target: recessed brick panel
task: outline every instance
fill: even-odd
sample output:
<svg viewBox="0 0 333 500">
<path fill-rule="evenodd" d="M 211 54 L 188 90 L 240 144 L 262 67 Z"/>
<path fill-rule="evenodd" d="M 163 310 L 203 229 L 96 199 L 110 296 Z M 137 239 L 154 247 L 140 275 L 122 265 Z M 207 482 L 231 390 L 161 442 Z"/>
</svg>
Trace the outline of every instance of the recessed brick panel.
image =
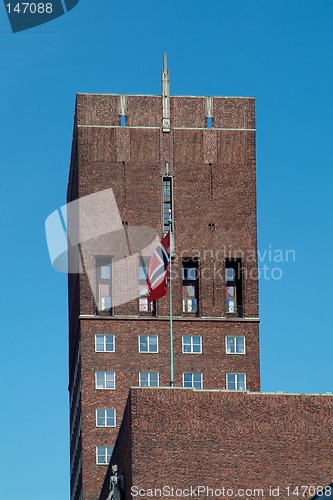
<svg viewBox="0 0 333 500">
<path fill-rule="evenodd" d="M 76 109 L 76 121 L 78 125 L 88 125 L 111 126 L 115 126 L 120 125 L 119 108 L 119 96 L 115 95 L 91 94 L 77 94 Z"/>
<path fill-rule="evenodd" d="M 254 99 L 244 98 L 218 98 L 214 97 L 213 112 L 213 126 L 217 128 L 246 129 L 251 129 L 255 128 L 254 111 Z"/>
<path fill-rule="evenodd" d="M 199 127 L 203 128 L 206 127 L 206 121 L 205 110 L 206 102 L 204 97 L 197 98 L 184 96 L 178 97 L 170 97 L 171 119 L 171 127 L 182 127 L 186 128 L 191 127 Z"/>
<path fill-rule="evenodd" d="M 162 98 L 159 96 L 127 96 L 127 126 L 150 127 L 161 127 L 162 123 Z"/>
</svg>

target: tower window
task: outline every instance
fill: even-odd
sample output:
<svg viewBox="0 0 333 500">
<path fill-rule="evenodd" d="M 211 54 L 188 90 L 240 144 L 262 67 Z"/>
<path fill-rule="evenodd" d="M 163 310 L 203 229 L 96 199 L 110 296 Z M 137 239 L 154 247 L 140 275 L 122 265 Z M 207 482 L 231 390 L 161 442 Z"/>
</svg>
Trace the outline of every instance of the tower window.
<svg viewBox="0 0 333 500">
<path fill-rule="evenodd" d="M 96 426 L 99 427 L 115 427 L 116 425 L 116 410 L 113 408 L 100 408 L 96 409 Z"/>
<path fill-rule="evenodd" d="M 115 337 L 114 335 L 110 335 L 96 334 L 95 337 L 95 351 L 98 352 L 114 352 L 115 350 Z"/>
<path fill-rule="evenodd" d="M 112 311 L 112 302 L 111 298 L 112 290 L 111 258 L 110 256 L 101 256 L 96 258 L 96 294 L 97 308 L 98 312 L 108 312 L 110 315 Z"/>
<path fill-rule="evenodd" d="M 138 301 L 139 299 L 139 312 L 155 312 L 155 301 L 149 303 L 147 295 L 148 291 L 148 286 L 147 282 L 148 278 L 148 270 L 150 258 L 148 257 L 140 257 L 139 260 L 138 274 L 139 284 L 139 291 L 140 295 Z"/>
<path fill-rule="evenodd" d="M 183 312 L 188 313 L 198 313 L 198 299 L 199 295 L 198 284 L 199 283 L 198 276 L 198 261 L 193 259 L 183 259 L 182 266 L 182 284 L 183 306 Z"/>
<path fill-rule="evenodd" d="M 173 197 L 172 190 L 172 178 L 170 177 L 163 177 L 163 232 L 166 233 L 168 232 L 170 228 L 169 219 L 172 218 L 172 195 Z"/>
<path fill-rule="evenodd" d="M 201 354 L 202 352 L 202 337 L 200 336 L 183 336 L 182 339 L 182 352 L 185 353 Z"/>
<path fill-rule="evenodd" d="M 108 465 L 110 461 L 113 449 L 113 447 L 107 446 L 97 446 L 96 449 L 96 463 L 99 465 Z"/>
<path fill-rule="evenodd" d="M 140 335 L 139 338 L 139 352 L 142 353 L 158 353 L 158 336 L 156 335 Z"/>
<path fill-rule="evenodd" d="M 228 373 L 226 376 L 227 385 L 226 386 L 227 390 L 229 390 L 236 391 L 234 390 L 242 391 L 246 390 L 246 375 L 243 373 Z"/>
<path fill-rule="evenodd" d="M 189 373 L 183 373 L 183 387 L 190 388 L 202 389 L 203 386 L 202 381 L 202 373 L 195 373 L 191 372 Z"/>
<path fill-rule="evenodd" d="M 242 286 L 242 268 L 240 259 L 227 259 L 225 266 L 225 275 L 226 297 L 226 314 L 241 317 L 243 316 Z"/>
<path fill-rule="evenodd" d="M 226 339 L 226 353 L 229 354 L 245 354 L 245 337 L 243 336 L 237 336 L 231 337 L 233 336 L 227 336 Z"/>
<path fill-rule="evenodd" d="M 142 387 L 158 387 L 159 383 L 159 373 L 157 372 L 140 372 L 139 375 L 139 386 Z"/>
<path fill-rule="evenodd" d="M 96 381 L 96 389 L 115 389 L 115 372 L 103 371 L 97 371 L 95 375 Z"/>
</svg>

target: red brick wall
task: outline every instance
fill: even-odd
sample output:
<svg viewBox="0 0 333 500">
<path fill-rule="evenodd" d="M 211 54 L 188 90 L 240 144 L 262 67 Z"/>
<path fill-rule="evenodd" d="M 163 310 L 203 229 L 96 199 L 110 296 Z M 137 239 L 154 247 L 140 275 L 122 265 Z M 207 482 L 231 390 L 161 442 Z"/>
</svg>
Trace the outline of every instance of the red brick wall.
<svg viewBox="0 0 333 500">
<path fill-rule="evenodd" d="M 113 128 L 80 128 L 78 135 L 79 163 L 79 195 L 82 196 L 112 187 L 122 219 L 130 226 L 150 226 L 162 236 L 161 216 L 162 212 L 162 187 L 161 176 L 163 172 L 159 164 L 161 155 L 167 158 L 161 143 L 172 140 L 171 171 L 173 175 L 175 246 L 177 256 L 199 256 L 200 266 L 205 272 L 201 278 L 201 316 L 224 316 L 224 258 L 243 255 L 244 297 L 245 316 L 253 317 L 258 316 L 258 296 L 256 274 L 256 248 L 257 244 L 256 219 L 255 140 L 253 131 L 207 130 L 175 129 L 171 135 L 160 133 L 158 129 L 130 129 L 122 144 L 123 149 L 129 148 L 130 161 L 117 161 L 117 134 L 126 130 Z M 94 315 L 95 309 L 94 300 L 86 279 L 81 278 L 81 313 Z M 181 282 L 175 275 L 175 314 L 181 314 Z M 210 134 L 211 159 L 216 158 L 216 163 L 207 164 L 204 160 L 204 143 L 206 134 Z M 116 314 L 129 313 L 136 314 L 135 305 L 130 312 L 127 306 L 118 310 Z M 168 305 L 161 305 L 161 313 L 166 314 Z M 215 223 L 215 231 L 209 231 L 209 223 Z M 174 264 L 180 267 L 180 260 Z"/>
<path fill-rule="evenodd" d="M 126 407 L 119 434 L 119 437 L 116 442 L 113 452 L 114 459 L 113 464 L 117 464 L 121 460 L 122 466 L 120 473 L 125 476 L 129 486 L 132 482 L 132 446 L 131 423 L 131 399 L 128 397 Z M 108 467 L 104 480 L 102 488 L 102 494 L 107 498 L 110 489 L 109 487 L 110 477 L 112 473 L 111 471 L 111 467 Z"/>
<path fill-rule="evenodd" d="M 257 239 L 256 228 L 254 100 L 241 98 L 214 98 L 214 128 L 206 129 L 205 97 L 170 97 L 171 133 L 162 133 L 162 100 L 160 96 L 127 96 L 127 127 L 120 127 L 119 96 L 81 94 L 77 96 L 75 132 L 68 195 L 68 201 L 112 187 L 122 219 L 129 226 L 150 226 L 162 237 L 162 179 L 167 161 L 173 180 L 175 243 L 176 256 L 173 275 L 174 309 L 175 364 L 175 385 L 181 385 L 183 371 L 198 371 L 203 373 L 204 388 L 225 388 L 225 373 L 230 372 L 246 372 L 248 389 L 260 390 L 258 322 L 258 292 L 255 272 Z M 160 385 L 169 385 L 169 320 L 160 318 L 169 314 L 168 296 L 162 299 L 157 304 L 157 318 L 138 318 L 138 300 L 114 308 L 114 317 L 97 317 L 78 320 L 79 314 L 95 316 L 96 306 L 87 276 L 81 274 L 78 280 L 70 278 L 70 369 L 75 359 L 79 337 L 81 343 L 82 419 L 82 462 L 83 500 L 96 499 L 106 468 L 95 464 L 95 447 L 99 445 L 113 445 L 117 430 L 96 428 L 95 411 L 97 407 L 116 407 L 118 430 L 129 386 L 138 384 L 138 371 L 160 371 Z M 246 318 L 225 319 L 224 269 L 226 257 L 241 256 L 243 252 L 243 303 Z M 182 318 L 181 257 L 199 257 L 200 318 Z M 181 336 L 185 334 L 203 335 L 203 355 L 182 355 Z M 138 334 L 157 333 L 159 337 L 159 355 L 138 354 Z M 94 353 L 94 333 L 112 333 L 116 335 L 116 353 Z M 94 372 L 98 370 L 116 371 L 116 391 L 95 390 Z M 246 339 L 246 355 L 225 355 L 225 335 L 244 335 Z M 215 223 L 215 231 L 208 230 L 211 223 Z"/>
<path fill-rule="evenodd" d="M 159 371 L 159 382 L 161 386 L 170 386 L 170 355 L 169 324 L 168 319 L 105 319 L 81 319 L 82 396 L 82 423 L 84 467 L 83 480 L 88 492 L 91 484 L 93 492 L 96 484 L 100 485 L 105 473 L 105 467 L 96 465 L 95 460 L 95 446 L 112 445 L 117 435 L 125 405 L 129 386 L 139 386 L 139 371 Z M 226 389 L 226 372 L 246 372 L 247 386 L 250 390 L 260 390 L 258 363 L 258 326 L 257 322 L 219 321 L 198 321 L 173 320 L 174 340 L 174 364 L 175 386 L 182 387 L 182 372 L 196 372 L 203 373 L 203 387 Z M 95 409 L 111 406 L 117 409 L 117 429 L 97 428 L 95 422 Z M 246 335 L 246 355 L 226 355 L 225 335 Z M 116 390 L 95 390 L 95 371 L 109 371 L 116 372 Z M 95 333 L 115 334 L 115 353 L 95 353 Z M 159 354 L 139 353 L 138 338 L 139 334 L 158 334 Z M 202 335 L 203 339 L 202 354 L 182 354 L 182 335 Z"/>
<path fill-rule="evenodd" d="M 109 94 L 78 94 L 76 101 L 76 117 L 78 125 L 120 126 L 119 112 L 119 95 Z M 213 122 L 214 128 L 236 129 L 255 129 L 254 108 L 254 99 L 239 97 L 213 97 Z M 170 105 L 171 127 L 205 128 L 207 124 L 205 114 L 205 97 L 181 96 L 170 96 Z M 143 127 L 161 127 L 162 121 L 162 96 L 144 95 L 127 95 L 127 125 Z"/>
<path fill-rule="evenodd" d="M 130 428 L 124 426 L 119 436 L 119 444 L 132 441 L 132 464 L 127 483 L 127 500 L 131 498 L 131 486 L 146 489 L 167 486 L 181 489 L 203 485 L 213 489 L 230 488 L 236 493 L 240 489 L 257 489 L 263 491 L 237 495 L 244 498 L 273 498 L 269 488 L 280 488 L 278 498 L 298 498 L 293 492 L 297 486 L 326 486 L 332 481 L 333 445 L 333 396 L 319 395 L 258 394 L 199 391 L 180 389 L 135 389 L 131 390 Z M 128 471 L 128 455 L 117 445 L 117 452 L 112 458 L 112 464 L 117 463 L 121 472 Z M 299 498 L 310 498 L 313 494 L 313 489 L 299 488 Z M 222 498 L 236 498 L 225 494 Z M 101 494 L 100 500 L 105 500 L 105 494 Z M 149 499 L 149 494 L 139 497 Z M 183 494 L 177 498 L 187 498 Z M 208 497 L 202 492 L 201 497 Z"/>
</svg>

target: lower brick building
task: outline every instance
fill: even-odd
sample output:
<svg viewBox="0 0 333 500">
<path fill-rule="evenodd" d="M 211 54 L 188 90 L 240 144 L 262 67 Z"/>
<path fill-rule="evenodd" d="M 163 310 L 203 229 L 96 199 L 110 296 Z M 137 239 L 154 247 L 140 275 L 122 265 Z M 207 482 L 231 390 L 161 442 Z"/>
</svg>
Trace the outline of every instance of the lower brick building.
<svg viewBox="0 0 333 500">
<path fill-rule="evenodd" d="M 333 395 L 323 395 L 255 393 L 245 392 L 240 393 L 215 390 L 193 390 L 177 388 L 131 388 L 123 420 L 99 500 L 106 500 L 109 490 L 110 465 L 117 464 L 126 481 L 126 500 L 137 497 L 141 499 L 167 497 L 183 499 L 191 497 L 234 499 L 232 498 L 309 498 L 325 492 L 324 488 L 331 483 L 333 474 Z"/>
</svg>

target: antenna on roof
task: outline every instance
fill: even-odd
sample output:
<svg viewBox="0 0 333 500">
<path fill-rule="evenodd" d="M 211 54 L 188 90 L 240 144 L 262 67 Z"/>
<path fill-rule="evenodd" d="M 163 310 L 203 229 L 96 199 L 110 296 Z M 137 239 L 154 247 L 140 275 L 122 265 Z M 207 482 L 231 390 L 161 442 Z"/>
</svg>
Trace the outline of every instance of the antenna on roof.
<svg viewBox="0 0 333 500">
<path fill-rule="evenodd" d="M 164 53 L 163 58 L 162 82 L 162 99 L 163 119 L 162 128 L 163 132 L 170 132 L 170 80 L 169 71 L 167 65 L 167 55 L 168 54 Z"/>
</svg>

